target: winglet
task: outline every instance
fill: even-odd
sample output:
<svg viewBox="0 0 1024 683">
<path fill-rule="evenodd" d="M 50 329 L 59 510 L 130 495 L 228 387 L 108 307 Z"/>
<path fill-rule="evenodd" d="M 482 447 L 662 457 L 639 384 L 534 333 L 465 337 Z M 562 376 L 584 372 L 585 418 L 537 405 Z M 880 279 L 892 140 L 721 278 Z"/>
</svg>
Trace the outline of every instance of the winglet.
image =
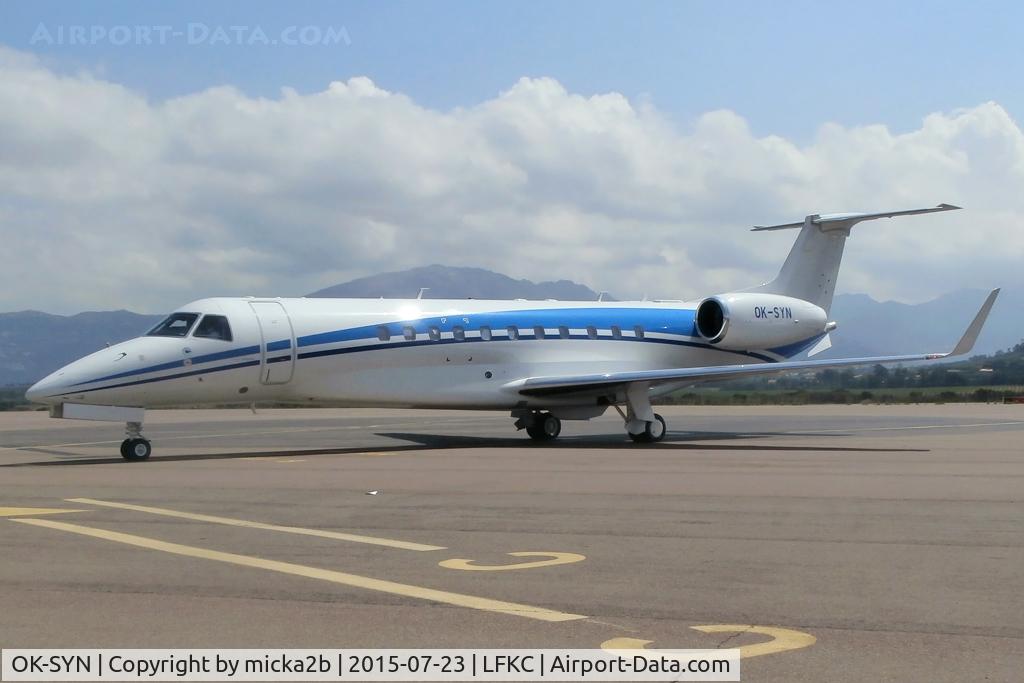
<svg viewBox="0 0 1024 683">
<path fill-rule="evenodd" d="M 956 346 L 947 356 L 956 356 L 969 353 L 972 349 L 1000 292 L 999 287 L 990 293 L 971 323 L 961 338 Z"/>
</svg>

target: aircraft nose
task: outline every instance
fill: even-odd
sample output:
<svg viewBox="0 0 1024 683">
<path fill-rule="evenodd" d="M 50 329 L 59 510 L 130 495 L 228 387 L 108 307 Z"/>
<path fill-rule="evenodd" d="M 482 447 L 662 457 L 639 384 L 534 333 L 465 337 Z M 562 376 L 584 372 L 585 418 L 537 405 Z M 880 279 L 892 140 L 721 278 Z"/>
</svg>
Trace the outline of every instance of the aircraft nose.
<svg viewBox="0 0 1024 683">
<path fill-rule="evenodd" d="M 28 401 L 37 403 L 42 401 L 42 397 L 47 394 L 47 380 L 45 379 L 32 385 L 26 392 L 25 396 Z"/>
<path fill-rule="evenodd" d="M 55 397 L 61 394 L 65 383 L 63 378 L 64 368 L 55 372 L 32 385 L 26 392 L 25 396 L 28 401 L 36 403 L 54 403 L 58 399 L 49 397 Z"/>
</svg>

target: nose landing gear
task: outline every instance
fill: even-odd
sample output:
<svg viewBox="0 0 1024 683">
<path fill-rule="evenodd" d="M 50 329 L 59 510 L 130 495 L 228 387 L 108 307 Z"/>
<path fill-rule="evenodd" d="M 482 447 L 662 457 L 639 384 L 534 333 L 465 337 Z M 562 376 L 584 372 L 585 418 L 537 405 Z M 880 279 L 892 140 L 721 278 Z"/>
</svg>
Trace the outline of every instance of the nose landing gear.
<svg viewBox="0 0 1024 683">
<path fill-rule="evenodd" d="M 139 461 L 148 459 L 152 451 L 151 442 L 142 436 L 141 432 L 142 422 L 128 422 L 126 425 L 126 434 L 127 438 L 121 443 L 120 452 L 124 459 L 130 461 Z"/>
</svg>

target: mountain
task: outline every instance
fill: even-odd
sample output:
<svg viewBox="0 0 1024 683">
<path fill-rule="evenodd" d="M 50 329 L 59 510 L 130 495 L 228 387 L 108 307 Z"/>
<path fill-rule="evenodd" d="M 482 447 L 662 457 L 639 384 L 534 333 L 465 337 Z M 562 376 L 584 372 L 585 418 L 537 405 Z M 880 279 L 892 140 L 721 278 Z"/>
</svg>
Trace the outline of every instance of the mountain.
<svg viewBox="0 0 1024 683">
<path fill-rule="evenodd" d="M 838 323 L 838 328 L 832 335 L 833 347 L 816 358 L 859 357 L 950 350 L 966 328 L 989 292 L 981 290 L 958 290 L 924 303 L 913 305 L 889 301 L 879 302 L 864 294 L 846 294 L 836 296 L 830 317 Z M 1024 339 L 1024 289 L 1003 289 L 975 348 L 975 353 L 989 353 L 1010 348 Z"/>
<path fill-rule="evenodd" d="M 362 278 L 323 289 L 307 296 L 320 298 L 339 297 L 372 298 L 415 298 L 422 288 L 428 288 L 422 297 L 432 299 L 522 299 L 597 300 L 598 293 L 583 285 L 567 280 L 549 281 L 537 283 L 524 279 L 516 280 L 505 275 L 479 268 L 432 265 L 397 272 L 385 273 Z M 606 296 L 604 300 L 613 300 Z"/>
<path fill-rule="evenodd" d="M 53 315 L 36 311 L 0 313 L 0 386 L 28 385 L 87 353 L 139 335 L 161 320 L 164 315 L 144 315 L 122 310 L 118 311 L 81 313 L 70 316 Z M 399 272 L 376 275 L 333 286 L 307 295 L 311 297 L 414 298 L 422 287 L 429 287 L 423 298 L 459 298 L 597 300 L 599 294 L 584 286 L 567 280 L 536 283 L 526 280 L 518 280 L 483 269 L 434 265 Z"/>
<path fill-rule="evenodd" d="M 55 315 L 36 311 L 0 313 L 0 386 L 30 384 L 62 366 L 88 353 L 102 348 L 108 343 L 116 343 L 142 334 L 162 319 L 163 315 L 144 315 L 123 310 L 102 312 L 85 312 L 70 316 Z"/>
<path fill-rule="evenodd" d="M 863 294 L 837 295 L 831 317 L 840 324 L 832 336 L 833 348 L 815 358 L 852 357 L 949 350 L 984 300 L 986 292 L 978 290 L 961 290 L 915 306 L 893 302 L 878 302 Z M 85 353 L 136 336 L 155 324 L 162 315 L 142 315 L 123 310 L 62 316 L 32 311 L 0 314 L 0 386 L 29 384 Z M 362 278 L 311 293 L 310 297 L 415 297 L 421 287 L 429 287 L 423 298 L 459 298 L 597 300 L 597 293 L 582 285 L 566 280 L 535 283 L 476 268 L 458 268 L 436 265 Z M 974 351 L 986 354 L 1011 347 L 1024 339 L 1024 290 L 1004 290 Z"/>
</svg>

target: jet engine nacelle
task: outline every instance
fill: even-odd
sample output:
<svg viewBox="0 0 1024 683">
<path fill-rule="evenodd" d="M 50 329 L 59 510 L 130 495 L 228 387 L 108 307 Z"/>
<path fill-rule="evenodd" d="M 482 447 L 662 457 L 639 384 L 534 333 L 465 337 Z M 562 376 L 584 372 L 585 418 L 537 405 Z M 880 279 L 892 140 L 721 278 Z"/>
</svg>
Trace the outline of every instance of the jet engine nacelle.
<svg viewBox="0 0 1024 683">
<path fill-rule="evenodd" d="M 722 294 L 705 299 L 696 307 L 695 326 L 698 335 L 717 347 L 732 350 L 767 349 L 804 340 L 826 331 L 827 313 L 821 308 L 809 302 L 791 297 L 750 292 Z"/>
</svg>

